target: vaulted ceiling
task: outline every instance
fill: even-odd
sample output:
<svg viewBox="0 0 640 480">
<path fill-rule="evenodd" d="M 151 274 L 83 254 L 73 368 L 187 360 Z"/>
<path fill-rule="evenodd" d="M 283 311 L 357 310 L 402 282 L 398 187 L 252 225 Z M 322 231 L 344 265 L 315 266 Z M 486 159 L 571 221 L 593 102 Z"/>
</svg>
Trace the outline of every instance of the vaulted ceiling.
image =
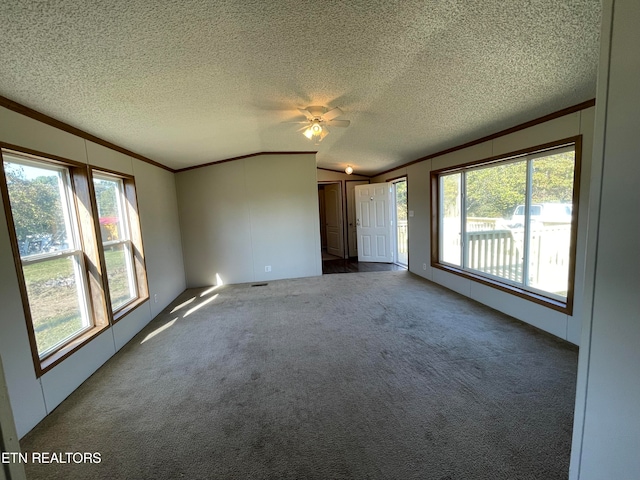
<svg viewBox="0 0 640 480">
<path fill-rule="evenodd" d="M 127 2 L 72 0 L 5 0 L 1 2 L 0 94 L 22 104 L 175 169 L 263 151 L 317 151 L 318 167 L 340 170 L 350 163 L 357 173 L 373 174 L 594 98 L 599 50 L 600 2 L 596 0 L 429 0 L 279 1 L 131 0 Z M 340 107 L 351 124 L 347 129 L 336 128 L 317 146 L 296 131 L 300 126 L 290 122 L 304 119 L 297 109 L 313 105 Z"/>
</svg>

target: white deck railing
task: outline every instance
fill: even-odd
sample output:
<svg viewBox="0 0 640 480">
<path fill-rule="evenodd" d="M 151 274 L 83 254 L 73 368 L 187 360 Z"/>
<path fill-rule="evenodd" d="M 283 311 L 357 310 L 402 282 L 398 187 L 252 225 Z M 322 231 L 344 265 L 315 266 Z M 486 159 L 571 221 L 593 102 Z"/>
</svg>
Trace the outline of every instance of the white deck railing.
<svg viewBox="0 0 640 480">
<path fill-rule="evenodd" d="M 467 232 L 467 260 L 469 268 L 518 282 L 522 281 L 523 260 L 522 255 L 522 248 L 515 239 L 510 230 L 493 230 L 489 231 L 479 231 Z"/>
<path fill-rule="evenodd" d="M 498 219 L 475 219 L 467 219 L 466 246 L 467 268 L 521 283 L 523 274 L 524 229 L 495 228 L 502 221 Z M 569 266 L 571 228 L 570 224 L 537 224 L 531 229 L 529 241 L 529 252 L 528 285 L 552 293 L 566 295 Z M 449 254 L 450 259 L 444 258 L 444 260 L 454 264 L 459 262 L 459 253 L 460 242 L 459 227 L 452 221 L 444 225 L 443 236 L 444 252 Z"/>
<path fill-rule="evenodd" d="M 397 220 L 397 244 L 398 258 L 395 260 L 399 263 L 403 265 L 408 265 L 408 220 Z"/>
</svg>

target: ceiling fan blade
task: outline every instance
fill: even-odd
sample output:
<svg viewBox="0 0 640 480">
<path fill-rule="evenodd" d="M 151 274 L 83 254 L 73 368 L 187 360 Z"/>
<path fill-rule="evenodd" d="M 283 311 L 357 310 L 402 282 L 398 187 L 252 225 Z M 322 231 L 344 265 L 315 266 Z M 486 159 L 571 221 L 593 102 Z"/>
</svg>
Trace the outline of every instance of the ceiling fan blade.
<svg viewBox="0 0 640 480">
<path fill-rule="evenodd" d="M 304 122 L 305 124 L 305 125 L 297 130 L 295 131 L 301 131 L 305 130 L 310 127 L 309 126 L 308 122 Z M 300 123 L 302 123 L 301 121 Z"/>
<path fill-rule="evenodd" d="M 312 116 L 312 118 L 316 118 L 321 117 L 323 116 L 326 110 L 326 108 L 321 106 L 310 106 L 306 108 L 306 111 L 310 113 Z"/>
<path fill-rule="evenodd" d="M 342 127 L 347 127 L 351 124 L 349 120 L 331 120 L 324 123 L 329 126 Z"/>
<path fill-rule="evenodd" d="M 315 117 L 314 116 L 308 109 L 303 109 L 299 108 L 298 110 L 308 119 L 311 120 Z"/>
<path fill-rule="evenodd" d="M 333 108 L 335 109 L 330 110 L 322 115 L 324 121 L 329 121 L 339 116 L 343 115 L 343 111 L 339 108 Z"/>
</svg>

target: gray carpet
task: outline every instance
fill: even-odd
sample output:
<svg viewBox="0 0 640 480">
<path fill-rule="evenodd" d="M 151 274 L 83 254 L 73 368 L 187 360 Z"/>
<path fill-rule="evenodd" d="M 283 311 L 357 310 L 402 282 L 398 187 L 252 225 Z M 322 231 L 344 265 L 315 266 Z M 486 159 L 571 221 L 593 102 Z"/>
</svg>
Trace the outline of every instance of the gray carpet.
<svg viewBox="0 0 640 480">
<path fill-rule="evenodd" d="M 27 464 L 29 479 L 391 479 L 492 479 L 566 479 L 568 474 L 578 348 L 404 271 L 349 274 L 271 282 L 265 286 L 238 285 L 222 287 L 201 297 L 203 289 L 187 291 L 22 440 L 23 451 L 101 452 L 101 464 Z M 194 301 L 170 314 L 171 308 L 194 297 Z M 218 295 L 197 311 L 192 308 Z"/>
</svg>

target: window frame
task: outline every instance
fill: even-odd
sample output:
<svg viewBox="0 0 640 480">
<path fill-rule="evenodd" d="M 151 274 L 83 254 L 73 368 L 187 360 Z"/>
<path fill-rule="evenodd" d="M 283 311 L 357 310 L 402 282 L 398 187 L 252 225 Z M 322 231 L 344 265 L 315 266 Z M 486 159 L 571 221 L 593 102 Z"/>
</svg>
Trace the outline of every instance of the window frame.
<svg viewBox="0 0 640 480">
<path fill-rule="evenodd" d="M 38 378 L 84 346 L 98 337 L 116 323 L 149 299 L 148 288 L 135 186 L 134 177 L 102 169 L 96 169 L 87 164 L 50 154 L 6 143 L 0 141 L 0 193 L 2 197 L 5 216 L 27 331 L 36 377 Z M 71 255 L 79 255 L 81 275 L 86 283 L 88 313 L 90 326 L 40 356 L 38 350 L 23 268 L 4 167 L 5 155 L 17 157 L 31 163 L 66 170 L 69 178 L 68 193 L 69 207 L 75 220 L 74 230 L 77 237 L 79 250 L 67 251 L 55 258 Z M 122 178 L 131 239 L 137 292 L 138 296 L 119 308 L 115 315 L 111 309 L 103 248 L 100 235 L 98 215 L 92 176 L 94 170 Z M 29 262 L 47 261 L 35 256 Z"/>
<path fill-rule="evenodd" d="M 582 148 L 582 134 L 559 140 L 491 157 L 442 168 L 431 171 L 430 185 L 431 189 L 431 267 L 460 276 L 517 296 L 572 316 L 575 285 L 576 248 L 578 221 Z M 549 151 L 570 146 L 574 146 L 575 152 L 572 204 L 572 214 L 569 250 L 568 283 L 566 300 L 560 300 L 554 295 L 526 285 L 514 283 L 500 277 L 469 269 L 465 262 L 467 255 L 466 246 L 461 247 L 461 266 L 440 262 L 442 230 L 440 216 L 441 199 L 440 178 L 444 175 L 464 172 L 473 168 L 505 164 Z M 465 218 L 465 204 L 463 199 L 461 207 L 461 228 Z M 528 220 L 529 215 L 525 206 L 525 213 Z M 464 181 L 461 181 L 461 188 L 464 188 Z M 526 205 L 530 201 L 526 198 Z"/>
<path fill-rule="evenodd" d="M 99 254 L 104 273 L 104 289 L 106 293 L 107 307 L 112 324 L 116 323 L 149 299 L 148 282 L 144 257 L 144 252 L 134 176 L 100 167 L 89 166 L 90 187 L 96 233 L 99 245 Z M 120 306 L 114 311 L 111 304 L 104 248 L 101 237 L 97 200 L 93 181 L 94 176 L 106 178 L 115 178 L 121 180 L 123 185 L 123 195 L 125 215 L 127 222 L 127 229 L 131 250 L 133 265 L 133 278 L 137 296 Z"/>
<path fill-rule="evenodd" d="M 84 255 L 83 254 L 72 186 L 71 176 L 69 168 L 58 164 L 36 161 L 23 155 L 12 154 L 8 159 L 3 158 L 3 171 L 5 160 L 10 163 L 57 173 L 59 178 L 58 190 L 68 241 L 71 245 L 63 250 L 57 250 L 53 252 L 41 252 L 31 255 L 19 253 L 19 259 L 23 276 L 26 268 L 33 265 L 45 263 L 62 259 L 71 259 L 73 263 L 74 277 L 76 281 L 76 293 L 78 297 L 79 311 L 82 321 L 85 326 L 41 352 L 37 352 L 40 361 L 45 360 L 66 344 L 83 335 L 94 327 L 93 317 L 90 313 L 91 307 Z"/>
<path fill-rule="evenodd" d="M 125 262 L 127 265 L 127 270 L 126 274 L 129 284 L 129 290 L 134 292 L 133 296 L 125 301 L 114 309 L 113 300 L 110 295 L 112 286 L 108 285 L 109 291 L 108 297 L 110 301 L 111 308 L 115 316 L 121 310 L 125 308 L 131 303 L 136 301 L 138 297 L 138 287 L 136 279 L 133 242 L 131 238 L 131 232 L 128 210 L 126 207 L 127 201 L 124 190 L 124 182 L 122 177 L 110 174 L 106 174 L 97 170 L 92 170 L 92 178 L 95 190 L 95 180 L 103 181 L 116 182 L 116 186 L 118 209 L 118 213 L 121 227 L 119 232 L 122 238 L 114 240 L 106 240 L 102 239 L 102 230 L 100 237 L 102 248 L 105 253 L 107 249 L 116 246 L 123 246 L 125 253 Z M 105 257 L 105 268 L 107 283 L 109 283 L 109 274 Z M 97 195 L 93 195 L 96 200 L 96 209 L 99 217 L 100 214 Z M 100 225 L 100 218 L 98 218 L 98 225 Z"/>
</svg>

